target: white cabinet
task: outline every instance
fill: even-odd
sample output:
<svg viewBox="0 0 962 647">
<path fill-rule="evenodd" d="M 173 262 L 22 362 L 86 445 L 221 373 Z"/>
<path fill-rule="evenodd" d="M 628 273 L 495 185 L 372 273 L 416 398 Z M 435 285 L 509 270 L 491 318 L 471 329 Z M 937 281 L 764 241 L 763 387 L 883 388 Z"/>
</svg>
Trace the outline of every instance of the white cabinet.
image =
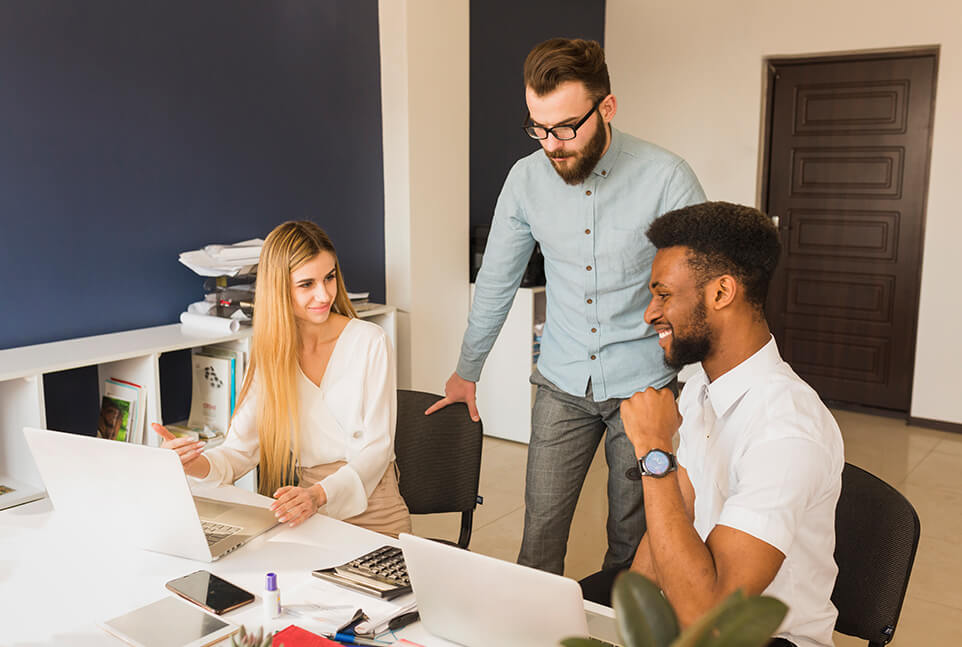
<svg viewBox="0 0 962 647">
<path fill-rule="evenodd" d="M 13 490 L 0 493 L 0 510 L 45 496 L 43 485 L 21 430 L 26 426 L 46 428 L 44 379 L 47 374 L 96 365 L 100 388 L 106 378 L 124 379 L 142 385 L 146 390 L 146 418 L 148 422 L 174 423 L 179 421 L 161 420 L 162 402 L 165 395 L 161 390 L 160 358 L 164 353 L 211 345 L 247 351 L 251 330 L 246 328 L 237 333 L 223 335 L 192 332 L 179 324 L 175 324 L 9 349 L 0 351 L 0 484 Z M 394 344 L 396 340 L 395 307 L 373 304 L 358 316 L 383 326 Z M 160 441 L 156 434 L 146 433 L 145 440 L 156 447 Z M 90 420 L 94 428 L 97 420 Z"/>
<path fill-rule="evenodd" d="M 533 337 L 535 324 L 545 320 L 545 287 L 540 287 L 518 288 L 513 304 L 497 339 L 485 363 L 477 389 L 479 411 L 481 415 L 485 434 L 524 443 L 529 442 L 531 410 L 536 387 L 530 385 L 529 378 L 533 368 Z M 473 303 L 474 287 L 472 283 L 471 296 Z"/>
</svg>

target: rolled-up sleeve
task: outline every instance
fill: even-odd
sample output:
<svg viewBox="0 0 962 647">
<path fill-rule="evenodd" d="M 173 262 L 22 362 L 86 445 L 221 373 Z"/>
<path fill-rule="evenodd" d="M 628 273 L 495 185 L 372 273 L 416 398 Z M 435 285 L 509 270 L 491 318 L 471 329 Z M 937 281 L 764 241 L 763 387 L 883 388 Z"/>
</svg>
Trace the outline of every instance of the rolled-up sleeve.
<svg viewBox="0 0 962 647">
<path fill-rule="evenodd" d="M 396 372 L 390 342 L 385 334 L 381 334 L 368 348 L 367 355 L 364 359 L 364 374 L 361 386 L 363 390 L 362 403 L 361 429 L 347 430 L 345 465 L 320 481 L 328 501 L 322 512 L 337 519 L 347 519 L 367 510 L 368 498 L 380 481 L 393 457 L 396 414 Z"/>
</svg>

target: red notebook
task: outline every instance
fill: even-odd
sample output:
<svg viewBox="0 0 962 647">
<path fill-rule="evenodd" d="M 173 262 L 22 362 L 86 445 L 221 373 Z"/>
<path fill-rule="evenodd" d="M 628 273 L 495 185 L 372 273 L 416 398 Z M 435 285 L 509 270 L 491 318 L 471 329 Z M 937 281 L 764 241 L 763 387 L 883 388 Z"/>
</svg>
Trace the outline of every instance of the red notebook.
<svg viewBox="0 0 962 647">
<path fill-rule="evenodd" d="M 272 647 L 341 647 L 339 643 L 328 639 L 294 625 L 289 626 L 273 635 L 272 642 Z"/>
</svg>

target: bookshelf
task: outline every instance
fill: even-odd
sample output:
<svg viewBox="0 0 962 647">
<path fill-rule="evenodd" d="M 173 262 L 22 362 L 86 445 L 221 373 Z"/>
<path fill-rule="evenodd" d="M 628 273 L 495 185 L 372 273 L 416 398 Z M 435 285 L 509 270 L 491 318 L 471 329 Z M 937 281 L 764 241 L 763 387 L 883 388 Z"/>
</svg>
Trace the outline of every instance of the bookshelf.
<svg viewBox="0 0 962 647">
<path fill-rule="evenodd" d="M 214 345 L 229 349 L 248 350 L 251 328 L 245 328 L 236 333 L 222 335 L 193 332 L 177 324 L 173 324 L 9 349 L 0 351 L 0 483 L 15 489 L 0 496 L 0 510 L 41 498 L 45 495 L 43 484 L 22 433 L 24 426 L 47 428 L 44 376 L 62 371 L 95 366 L 101 390 L 105 379 L 112 377 L 138 383 L 146 389 L 147 422 L 173 423 L 178 421 L 163 420 L 161 414 L 164 395 L 161 385 L 160 359 L 163 354 L 197 347 Z M 396 307 L 383 305 L 372 305 L 359 313 L 359 317 L 382 325 L 392 342 L 396 346 Z M 160 445 L 160 438 L 148 432 L 146 441 L 155 446 Z M 97 420 L 90 420 L 94 428 Z"/>
<path fill-rule="evenodd" d="M 477 388 L 478 405 L 484 424 L 484 434 L 523 443 L 529 443 L 531 411 L 536 389 L 528 380 L 533 369 L 533 330 L 536 323 L 545 322 L 545 287 L 523 287 L 518 289 L 511 308 L 497 339 L 486 360 Z M 474 283 L 471 287 L 471 301 L 474 297 Z"/>
</svg>

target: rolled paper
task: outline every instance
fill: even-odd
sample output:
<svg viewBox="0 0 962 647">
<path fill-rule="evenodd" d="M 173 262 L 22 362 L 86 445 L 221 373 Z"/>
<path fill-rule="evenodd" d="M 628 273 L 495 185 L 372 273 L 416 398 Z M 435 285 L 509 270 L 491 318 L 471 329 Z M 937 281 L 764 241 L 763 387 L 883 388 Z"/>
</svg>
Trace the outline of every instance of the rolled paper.
<svg viewBox="0 0 962 647">
<path fill-rule="evenodd" d="M 239 330 L 240 324 L 238 320 L 209 315 L 197 314 L 189 312 L 182 312 L 180 316 L 181 324 L 186 328 L 198 331 L 213 333 L 226 334 L 235 333 Z"/>
</svg>

